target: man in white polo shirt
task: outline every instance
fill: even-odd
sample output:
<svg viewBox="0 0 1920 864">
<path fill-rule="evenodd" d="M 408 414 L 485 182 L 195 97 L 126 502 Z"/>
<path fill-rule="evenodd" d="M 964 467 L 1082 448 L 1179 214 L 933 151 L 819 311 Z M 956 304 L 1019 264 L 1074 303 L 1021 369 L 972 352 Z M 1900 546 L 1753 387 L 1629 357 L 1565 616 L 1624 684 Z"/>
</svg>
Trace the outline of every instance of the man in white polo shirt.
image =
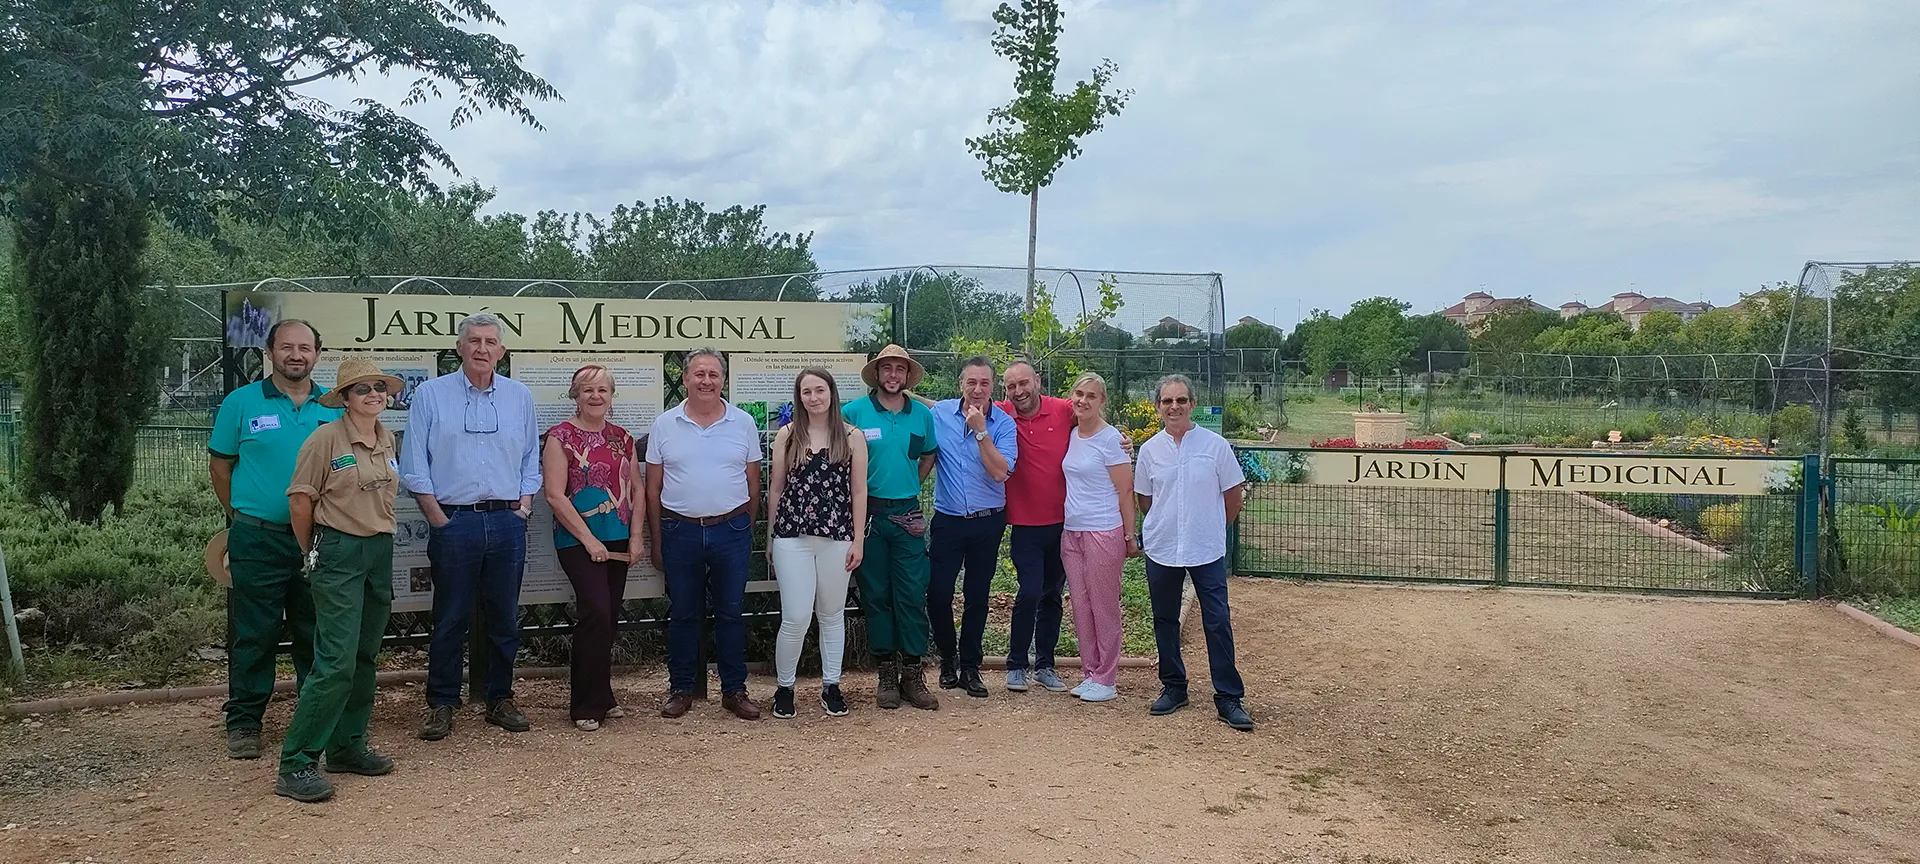
<svg viewBox="0 0 1920 864">
<path fill-rule="evenodd" d="M 1154 400 L 1164 428 L 1141 446 L 1134 477 L 1138 509 L 1145 514 L 1142 541 L 1163 692 L 1149 709 L 1153 715 L 1169 714 L 1188 704 L 1187 677 L 1181 654 L 1179 616 L 1184 582 L 1191 577 L 1200 609 L 1218 718 L 1239 731 L 1251 731 L 1255 724 L 1242 705 L 1244 688 L 1235 664 L 1226 573 L 1227 527 L 1240 513 L 1245 476 L 1231 447 L 1220 435 L 1192 423 L 1193 396 L 1190 379 L 1177 374 L 1164 377 L 1155 387 Z"/>
<path fill-rule="evenodd" d="M 743 610 L 752 544 L 752 527 L 759 504 L 762 454 L 759 433 L 751 416 L 720 396 L 726 379 L 723 357 L 712 348 L 700 348 L 688 354 L 683 375 L 686 399 L 654 420 L 648 441 L 646 483 L 652 564 L 664 573 L 669 600 L 668 657 L 670 693 L 662 708 L 663 717 L 678 718 L 690 710 L 697 666 L 699 623 L 709 593 L 713 604 L 715 647 L 725 709 L 743 719 L 758 720 L 762 712 L 747 695 Z"/>
</svg>

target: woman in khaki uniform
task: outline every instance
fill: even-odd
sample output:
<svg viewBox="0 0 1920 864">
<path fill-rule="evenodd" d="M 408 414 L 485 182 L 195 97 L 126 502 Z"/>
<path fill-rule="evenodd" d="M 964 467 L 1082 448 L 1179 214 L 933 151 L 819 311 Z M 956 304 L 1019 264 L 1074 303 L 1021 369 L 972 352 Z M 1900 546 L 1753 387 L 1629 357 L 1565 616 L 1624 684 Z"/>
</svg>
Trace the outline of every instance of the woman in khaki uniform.
<svg viewBox="0 0 1920 864">
<path fill-rule="evenodd" d="M 307 552 L 306 571 L 315 610 L 314 659 L 284 741 L 275 793 L 304 802 L 323 801 L 334 794 L 331 785 L 316 768 L 324 752 L 326 771 L 376 776 L 390 772 L 394 762 L 368 745 L 367 734 L 375 693 L 375 663 L 392 604 L 391 579 L 397 469 L 394 436 L 377 418 L 404 389 L 404 383 L 367 360 L 354 357 L 341 362 L 336 387 L 319 398 L 322 405 L 347 408 L 343 416 L 316 429 L 301 448 L 288 492 L 294 537 Z"/>
</svg>

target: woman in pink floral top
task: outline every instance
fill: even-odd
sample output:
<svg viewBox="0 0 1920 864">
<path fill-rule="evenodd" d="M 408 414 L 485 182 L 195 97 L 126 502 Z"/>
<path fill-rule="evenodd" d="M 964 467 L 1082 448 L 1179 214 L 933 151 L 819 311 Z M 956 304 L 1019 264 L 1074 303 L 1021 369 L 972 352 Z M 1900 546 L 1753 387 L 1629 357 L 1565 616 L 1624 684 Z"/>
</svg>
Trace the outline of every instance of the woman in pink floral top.
<svg viewBox="0 0 1920 864">
<path fill-rule="evenodd" d="M 612 646 L 627 577 L 630 537 L 643 535 L 634 526 L 642 524 L 644 503 L 638 448 L 627 430 L 606 420 L 614 392 L 614 381 L 605 366 L 588 365 L 575 372 L 568 394 L 576 403 L 576 416 L 551 428 L 546 435 L 542 460 L 545 496 L 553 512 L 555 544 L 559 560 L 575 592 L 578 618 L 571 646 L 571 716 L 578 728 L 594 732 L 605 719 L 625 716 L 613 694 L 610 683 Z"/>
</svg>

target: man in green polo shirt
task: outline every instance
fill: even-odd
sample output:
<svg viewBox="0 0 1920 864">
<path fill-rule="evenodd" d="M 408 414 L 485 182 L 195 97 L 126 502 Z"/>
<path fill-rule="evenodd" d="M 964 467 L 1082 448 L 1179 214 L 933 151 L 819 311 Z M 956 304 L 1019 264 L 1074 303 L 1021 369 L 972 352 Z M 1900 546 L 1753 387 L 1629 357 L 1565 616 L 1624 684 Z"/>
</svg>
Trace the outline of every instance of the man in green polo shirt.
<svg viewBox="0 0 1920 864">
<path fill-rule="evenodd" d="M 925 601 L 929 577 L 925 520 L 918 500 L 922 484 L 934 467 L 937 447 L 932 414 L 925 406 L 908 399 L 904 392 L 924 379 L 924 368 L 897 345 L 889 345 L 864 367 L 862 377 L 873 392 L 842 407 L 845 422 L 863 431 L 868 447 L 868 529 L 857 579 L 870 648 L 879 668 L 876 701 L 881 708 L 898 708 L 903 698 L 918 709 L 938 709 L 938 700 L 926 686 L 924 669 L 929 637 L 929 620 Z"/>
<path fill-rule="evenodd" d="M 229 758 L 258 759 L 263 715 L 275 685 L 278 636 L 283 617 L 290 628 L 296 678 L 303 682 L 312 662 L 314 609 L 303 574 L 303 553 L 293 535 L 287 491 L 301 446 L 315 429 L 340 416 L 342 411 L 320 405 L 316 398 L 324 392 L 309 377 L 321 348 L 319 335 L 309 323 L 290 318 L 274 325 L 266 340 L 272 368 L 269 377 L 234 390 L 221 403 L 209 441 L 212 489 L 229 516 L 228 554 L 231 583 L 228 608 L 233 638 L 229 647 L 229 697 L 224 706 Z"/>
</svg>

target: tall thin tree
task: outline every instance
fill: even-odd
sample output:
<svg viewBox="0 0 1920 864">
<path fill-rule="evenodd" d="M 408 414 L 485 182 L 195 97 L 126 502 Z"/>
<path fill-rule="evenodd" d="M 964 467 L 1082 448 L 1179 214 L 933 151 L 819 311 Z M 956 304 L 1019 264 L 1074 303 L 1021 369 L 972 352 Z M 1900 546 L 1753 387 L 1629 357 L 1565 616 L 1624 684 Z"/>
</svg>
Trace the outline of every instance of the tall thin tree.
<svg viewBox="0 0 1920 864">
<path fill-rule="evenodd" d="M 1028 317 L 1034 312 L 1038 193 L 1051 183 L 1061 164 L 1080 155 L 1079 139 L 1101 128 L 1103 119 L 1118 114 L 1132 95 L 1132 90 L 1107 91 L 1119 67 L 1105 58 L 1093 69 L 1091 80 L 1078 81 L 1068 93 L 1054 92 L 1059 60 L 1057 43 L 1062 31 L 1060 3 L 1049 0 L 1023 0 L 1017 6 L 1002 2 L 992 14 L 997 26 L 991 41 L 996 53 L 1015 63 L 1015 99 L 988 112 L 988 133 L 964 141 L 969 151 L 985 163 L 982 175 L 1000 191 L 1029 196 L 1029 223 L 1026 304 Z M 1033 350 L 1029 331 L 1027 351 Z"/>
</svg>

